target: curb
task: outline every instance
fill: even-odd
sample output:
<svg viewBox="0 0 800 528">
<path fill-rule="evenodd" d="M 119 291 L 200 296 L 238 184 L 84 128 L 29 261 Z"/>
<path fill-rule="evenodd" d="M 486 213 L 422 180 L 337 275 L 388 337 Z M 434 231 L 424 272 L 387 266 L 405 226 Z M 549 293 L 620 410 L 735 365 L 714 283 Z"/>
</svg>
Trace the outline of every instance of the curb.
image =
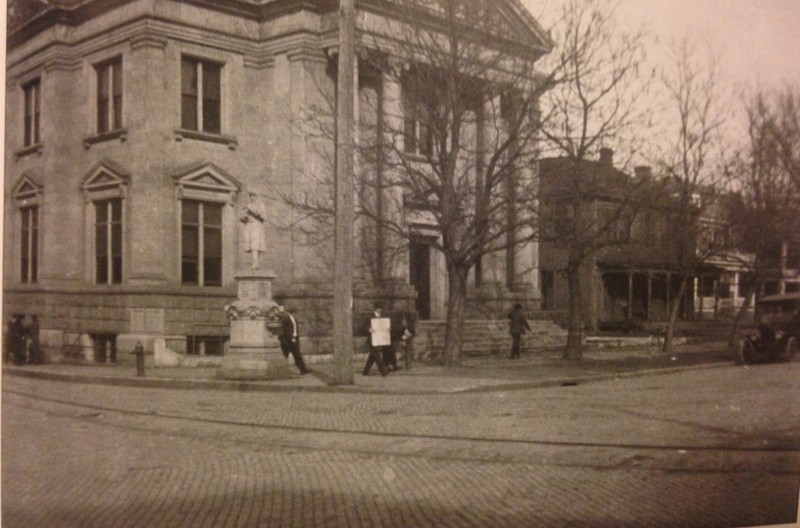
<svg viewBox="0 0 800 528">
<path fill-rule="evenodd" d="M 717 368 L 732 365 L 730 361 L 716 361 L 697 365 L 658 368 L 624 372 L 581 376 L 571 376 L 533 381 L 523 381 L 483 385 L 479 383 L 465 388 L 408 390 L 400 388 L 396 390 L 378 386 L 348 385 L 344 386 L 328 385 L 328 376 L 314 372 L 310 374 L 326 384 L 322 386 L 306 385 L 301 386 L 266 382 L 199 379 L 155 378 L 134 378 L 50 372 L 31 370 L 25 368 L 3 367 L 3 374 L 25 378 L 75 383 L 140 388 L 190 390 L 221 390 L 245 392 L 304 392 L 400 395 L 449 395 L 560 387 L 569 387 L 583 384 L 628 378 L 664 375 L 681 371 Z"/>
</svg>

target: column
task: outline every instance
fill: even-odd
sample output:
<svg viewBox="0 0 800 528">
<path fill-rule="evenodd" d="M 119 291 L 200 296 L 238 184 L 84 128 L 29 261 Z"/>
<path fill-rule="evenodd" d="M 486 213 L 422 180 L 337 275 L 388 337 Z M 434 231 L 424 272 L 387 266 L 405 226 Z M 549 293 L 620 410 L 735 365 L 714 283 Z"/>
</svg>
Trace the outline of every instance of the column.
<svg viewBox="0 0 800 528">
<path fill-rule="evenodd" d="M 403 189 L 401 185 L 402 172 L 398 164 L 397 156 L 403 147 L 403 111 L 401 102 L 402 94 L 401 84 L 395 73 L 400 71 L 400 65 L 395 66 L 381 72 L 381 132 L 381 151 L 379 167 L 382 171 L 381 178 L 384 185 L 381 196 L 382 204 L 382 213 L 390 226 L 382 226 L 384 245 L 386 253 L 383 257 L 384 279 L 395 282 L 409 283 L 409 250 L 399 251 L 406 243 L 397 231 L 404 223 Z"/>
</svg>

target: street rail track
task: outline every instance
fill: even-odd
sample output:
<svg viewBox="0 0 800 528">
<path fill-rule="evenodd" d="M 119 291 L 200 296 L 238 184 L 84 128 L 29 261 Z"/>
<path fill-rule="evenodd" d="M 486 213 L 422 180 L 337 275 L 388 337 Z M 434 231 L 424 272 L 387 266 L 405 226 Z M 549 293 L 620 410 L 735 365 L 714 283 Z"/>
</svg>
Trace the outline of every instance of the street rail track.
<svg viewBox="0 0 800 528">
<path fill-rule="evenodd" d="M 757 453 L 796 454 L 800 455 L 800 445 L 742 445 L 726 444 L 704 445 L 636 443 L 618 443 L 583 441 L 566 441 L 462 435 L 442 435 L 426 433 L 414 433 L 390 431 L 374 431 L 363 429 L 304 426 L 200 417 L 154 411 L 141 411 L 105 405 L 90 404 L 63 399 L 43 396 L 23 391 L 3 388 L 3 393 L 38 401 L 75 407 L 95 411 L 190 422 L 201 424 L 238 427 L 255 429 L 330 434 L 359 435 L 388 438 L 407 439 L 419 439 L 439 441 L 453 441 L 569 448 L 608 448 L 618 450 L 647 451 L 676 451 L 684 453 L 701 452 Z"/>
</svg>

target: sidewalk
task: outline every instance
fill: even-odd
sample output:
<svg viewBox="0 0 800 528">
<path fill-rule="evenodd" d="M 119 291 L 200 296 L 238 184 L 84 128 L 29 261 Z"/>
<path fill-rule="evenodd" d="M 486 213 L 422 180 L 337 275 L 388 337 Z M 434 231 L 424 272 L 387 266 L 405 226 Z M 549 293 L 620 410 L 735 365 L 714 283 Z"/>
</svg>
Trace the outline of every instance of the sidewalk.
<svg viewBox="0 0 800 528">
<path fill-rule="evenodd" d="M 312 374 L 300 376 L 292 364 L 290 379 L 266 381 L 240 381 L 219 379 L 216 367 L 146 367 L 145 377 L 137 377 L 135 365 L 128 364 L 107 365 L 54 363 L 46 365 L 4 366 L 4 374 L 60 381 L 155 388 L 256 391 L 328 391 L 385 394 L 438 394 L 506 390 L 554 386 L 563 386 L 622 377 L 672 372 L 677 369 L 702 368 L 732 364 L 733 360 L 724 343 L 704 342 L 677 346 L 670 357 L 650 347 L 635 347 L 614 349 L 584 350 L 583 361 L 568 361 L 561 359 L 561 351 L 538 352 L 513 360 L 504 356 L 466 357 L 461 366 L 448 368 L 425 364 L 412 364 L 410 369 L 403 369 L 382 378 L 374 367 L 370 376 L 363 376 L 361 361 L 354 362 L 354 385 L 332 386 L 332 365 L 324 363 L 312 364 Z"/>
</svg>

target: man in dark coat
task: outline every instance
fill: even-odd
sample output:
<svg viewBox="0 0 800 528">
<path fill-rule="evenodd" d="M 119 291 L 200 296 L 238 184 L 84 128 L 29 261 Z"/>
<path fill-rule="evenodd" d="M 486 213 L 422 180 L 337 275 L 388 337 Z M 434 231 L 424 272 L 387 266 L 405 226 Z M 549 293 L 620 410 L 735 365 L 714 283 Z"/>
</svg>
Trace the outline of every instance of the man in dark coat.
<svg viewBox="0 0 800 528">
<path fill-rule="evenodd" d="M 512 347 L 510 357 L 513 358 L 520 358 L 520 350 L 521 336 L 526 330 L 530 333 L 530 327 L 520 304 L 515 304 L 508 317 L 509 319 L 510 331 L 512 338 Z"/>
<path fill-rule="evenodd" d="M 290 307 L 284 314 L 281 320 L 281 330 L 279 338 L 281 349 L 285 358 L 291 353 L 295 363 L 301 374 L 308 374 L 310 371 L 305 364 L 300 351 L 298 327 L 295 315 L 297 311 L 295 307 Z"/>
</svg>

